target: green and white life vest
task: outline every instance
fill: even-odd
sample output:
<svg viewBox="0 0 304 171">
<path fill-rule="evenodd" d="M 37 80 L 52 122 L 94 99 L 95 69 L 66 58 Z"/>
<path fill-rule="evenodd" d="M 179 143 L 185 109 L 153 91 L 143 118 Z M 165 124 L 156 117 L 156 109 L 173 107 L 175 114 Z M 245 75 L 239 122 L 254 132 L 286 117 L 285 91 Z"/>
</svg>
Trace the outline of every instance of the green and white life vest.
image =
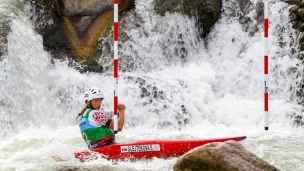
<svg viewBox="0 0 304 171">
<path fill-rule="evenodd" d="M 81 121 L 80 119 L 79 125 L 82 135 L 83 138 L 90 148 L 90 145 L 99 141 L 103 139 L 109 139 L 106 137 L 114 137 L 114 131 L 108 127 L 109 124 L 112 120 L 102 111 L 101 110 L 87 109 L 84 114 L 84 115 L 81 116 Z"/>
</svg>

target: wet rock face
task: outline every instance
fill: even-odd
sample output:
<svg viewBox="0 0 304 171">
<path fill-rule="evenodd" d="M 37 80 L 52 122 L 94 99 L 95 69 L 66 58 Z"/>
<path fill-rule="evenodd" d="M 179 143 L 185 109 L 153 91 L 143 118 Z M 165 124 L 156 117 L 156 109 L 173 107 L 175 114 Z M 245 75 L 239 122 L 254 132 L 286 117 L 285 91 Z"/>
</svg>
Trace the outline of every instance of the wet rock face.
<svg viewBox="0 0 304 171">
<path fill-rule="evenodd" d="M 239 23 L 242 24 L 243 27 L 245 31 L 249 33 L 250 36 L 254 36 L 259 30 L 258 27 L 263 24 L 264 20 L 264 5 L 262 1 L 260 1 L 255 4 L 254 4 L 249 0 L 238 0 L 238 4 L 240 8 L 240 11 L 236 12 L 236 14 L 239 18 Z M 254 15 L 251 14 L 253 11 Z"/>
<path fill-rule="evenodd" d="M 290 16 L 290 21 L 292 24 L 294 29 L 298 30 L 300 35 L 299 43 L 301 47 L 300 48 L 301 52 L 302 51 L 304 50 L 304 46 L 302 46 L 302 42 L 304 42 L 304 40 L 301 35 L 304 31 L 304 1 L 302 0 L 281 0 L 283 1 L 289 4 L 290 4 L 289 13 L 290 11 L 289 18 Z"/>
<path fill-rule="evenodd" d="M 66 34 L 64 25 L 60 17 L 57 13 L 56 8 L 55 1 L 51 0 L 34 0 L 36 1 L 27 0 L 29 4 L 30 2 L 31 8 L 31 18 L 34 22 L 36 31 L 43 37 L 43 45 L 46 50 L 52 55 L 52 57 L 56 59 L 66 57 L 72 58 L 73 57 L 68 55 L 71 54 L 72 49 L 70 44 L 69 43 L 67 34 Z"/>
<path fill-rule="evenodd" d="M 222 0 L 203 0 L 205 1 L 199 0 L 155 0 L 155 9 L 158 14 L 163 15 L 167 12 L 174 13 L 172 12 L 177 12 L 181 13 L 190 17 L 195 17 L 197 26 L 201 37 L 205 37 L 209 33 L 211 28 L 215 23 L 219 17 L 220 15 L 222 4 Z"/>
<path fill-rule="evenodd" d="M 113 9 L 113 0 L 58 0 L 62 14 L 62 15 L 67 16 L 89 16 L 93 15 L 100 14 L 111 9 Z"/>
<path fill-rule="evenodd" d="M 113 19 L 114 15 L 113 10 L 114 7 L 113 0 L 34 0 L 36 1 L 27 0 L 31 5 L 33 14 L 31 18 L 34 20 L 37 32 L 43 36 L 43 44 L 46 50 L 50 52 L 53 58 L 58 59 L 64 59 L 68 58 L 71 61 L 70 66 L 74 66 L 75 62 L 80 64 L 76 68 L 82 72 L 103 72 L 104 68 L 98 61 L 103 52 L 98 46 L 98 42 L 100 37 L 106 36 L 111 34 L 111 28 L 113 24 Z M 119 10 L 120 12 L 128 10 L 134 6 L 134 0 L 119 0 Z"/>
<path fill-rule="evenodd" d="M 301 2 L 301 0 L 281 0 L 284 2 L 291 4 L 300 4 Z"/>
<path fill-rule="evenodd" d="M 250 171 L 278 171 L 278 169 L 268 163 L 247 150 L 239 143 L 235 141 L 231 140 L 226 142 L 212 143 L 201 146 L 196 148 L 192 150 L 180 157 L 174 166 L 174 171 L 184 171 L 182 170 L 193 171 L 203 170 L 206 171 L 235 171 L 239 170 Z"/>
<path fill-rule="evenodd" d="M 0 61 L 2 57 L 1 56 L 7 53 L 7 35 L 9 34 L 10 30 L 10 22 L 7 18 L 6 16 L 0 15 Z"/>
<path fill-rule="evenodd" d="M 295 45 L 291 47 L 292 51 L 295 52 L 299 52 L 297 57 L 303 64 L 304 54 L 304 0 L 282 0 L 290 5 L 289 10 L 290 14 L 289 15 L 290 21 L 298 36 L 298 46 Z M 296 95 L 297 100 L 300 105 L 304 106 L 304 90 L 303 92 L 304 84 L 304 80 L 301 80 L 298 84 L 300 88 L 297 92 Z M 294 114 L 290 115 L 292 116 L 290 117 L 294 119 L 294 126 L 300 126 L 304 127 L 304 123 L 303 114 L 298 115 Z M 296 74 L 296 72 L 293 73 Z"/>
</svg>

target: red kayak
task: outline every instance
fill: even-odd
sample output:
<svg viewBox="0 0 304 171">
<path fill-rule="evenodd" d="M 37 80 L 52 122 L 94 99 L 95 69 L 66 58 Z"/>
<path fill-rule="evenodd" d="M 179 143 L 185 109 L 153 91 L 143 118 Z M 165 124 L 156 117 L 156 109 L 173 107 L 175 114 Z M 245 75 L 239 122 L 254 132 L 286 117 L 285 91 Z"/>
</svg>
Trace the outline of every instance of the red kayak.
<svg viewBox="0 0 304 171">
<path fill-rule="evenodd" d="M 164 159 L 172 157 L 178 157 L 195 148 L 196 147 L 201 146 L 208 143 L 217 142 L 224 142 L 230 140 L 240 141 L 246 138 L 246 136 L 239 136 L 235 137 L 218 138 L 198 139 L 176 140 L 144 140 L 133 142 L 122 143 L 106 146 L 89 151 L 89 150 L 81 152 L 76 152 L 74 157 L 83 162 L 86 161 L 97 159 L 98 157 L 102 157 L 107 159 L 116 161 L 119 160 L 133 160 L 150 159 L 154 157 L 158 158 L 162 158 Z"/>
</svg>

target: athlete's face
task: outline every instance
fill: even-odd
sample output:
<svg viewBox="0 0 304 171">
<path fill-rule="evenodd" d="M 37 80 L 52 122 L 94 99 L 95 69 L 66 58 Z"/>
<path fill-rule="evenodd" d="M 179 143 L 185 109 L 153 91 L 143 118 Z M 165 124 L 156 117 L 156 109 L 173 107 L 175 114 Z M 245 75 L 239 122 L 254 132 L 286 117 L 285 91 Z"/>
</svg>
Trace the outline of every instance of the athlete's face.
<svg viewBox="0 0 304 171">
<path fill-rule="evenodd" d="M 96 109 L 94 110 L 99 110 L 101 106 L 102 102 L 102 98 L 98 98 L 96 99 L 92 99 L 91 102 L 92 108 Z"/>
</svg>

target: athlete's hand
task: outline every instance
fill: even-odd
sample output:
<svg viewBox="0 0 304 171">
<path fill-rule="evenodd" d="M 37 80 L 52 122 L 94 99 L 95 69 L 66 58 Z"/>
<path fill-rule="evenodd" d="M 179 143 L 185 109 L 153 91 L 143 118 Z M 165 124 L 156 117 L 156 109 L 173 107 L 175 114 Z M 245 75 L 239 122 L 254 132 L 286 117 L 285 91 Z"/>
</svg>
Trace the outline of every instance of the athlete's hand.
<svg viewBox="0 0 304 171">
<path fill-rule="evenodd" d="M 120 111 L 124 111 L 126 108 L 124 104 L 120 104 L 119 102 L 118 107 L 119 112 Z"/>
</svg>

